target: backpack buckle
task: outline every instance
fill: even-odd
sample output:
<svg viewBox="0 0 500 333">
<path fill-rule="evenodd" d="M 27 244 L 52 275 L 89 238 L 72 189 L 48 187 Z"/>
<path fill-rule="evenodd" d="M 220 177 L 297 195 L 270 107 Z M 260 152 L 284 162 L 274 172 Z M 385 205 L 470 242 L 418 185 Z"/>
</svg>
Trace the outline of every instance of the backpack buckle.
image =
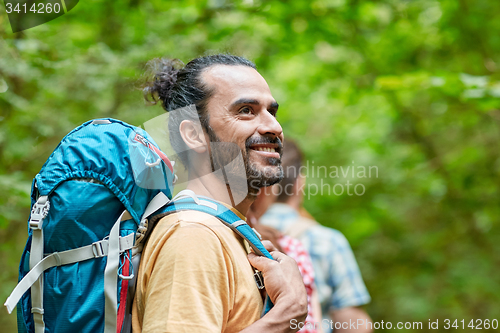
<svg viewBox="0 0 500 333">
<path fill-rule="evenodd" d="M 32 229 L 40 229 L 41 231 L 43 224 L 43 220 L 47 215 L 50 208 L 50 201 L 48 200 L 48 196 L 41 196 L 34 205 L 32 209 L 30 218 L 29 223 L 29 227 Z"/>
<path fill-rule="evenodd" d="M 258 289 L 261 290 L 265 288 L 264 281 L 262 274 L 259 270 L 255 270 L 254 277 L 255 280 L 257 284 Z"/>
<path fill-rule="evenodd" d="M 92 251 L 94 255 L 95 258 L 99 258 L 104 256 L 106 255 L 103 246 L 102 241 L 99 241 L 92 243 Z"/>
<path fill-rule="evenodd" d="M 145 237 L 148 229 L 148 220 L 147 218 L 143 218 L 140 223 L 137 230 L 136 235 L 136 244 L 140 243 Z"/>
<path fill-rule="evenodd" d="M 44 309 L 42 308 L 32 307 L 31 312 L 31 313 L 43 315 L 44 313 Z"/>
</svg>

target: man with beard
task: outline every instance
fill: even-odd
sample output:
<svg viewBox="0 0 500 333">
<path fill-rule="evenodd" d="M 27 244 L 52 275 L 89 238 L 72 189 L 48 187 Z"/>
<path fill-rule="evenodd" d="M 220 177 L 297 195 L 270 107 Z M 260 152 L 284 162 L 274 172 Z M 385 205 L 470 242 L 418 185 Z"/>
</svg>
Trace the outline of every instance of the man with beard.
<svg viewBox="0 0 500 333">
<path fill-rule="evenodd" d="M 245 241 L 215 217 L 204 213 L 188 210 L 166 215 L 157 222 L 143 251 L 132 313 L 133 332 L 294 332 L 290 328 L 291 320 L 303 321 L 307 313 L 307 300 L 304 286 L 296 264 L 292 259 L 277 251 L 270 252 L 276 261 L 251 254 Z M 153 102 L 160 102 L 170 116 L 168 125 L 171 144 L 188 172 L 188 188 L 200 198 L 205 197 L 219 201 L 243 220 L 259 189 L 276 183 L 282 179 L 281 155 L 283 136 L 281 127 L 275 118 L 278 107 L 265 80 L 255 69 L 255 65 L 244 58 L 222 54 L 196 58 L 184 66 L 179 61 L 159 60 L 153 62 L 154 79 L 146 85 L 145 94 L 153 97 Z M 266 290 L 274 304 L 274 308 L 261 318 L 263 299 L 256 285 L 253 266 L 263 273 Z"/>
</svg>

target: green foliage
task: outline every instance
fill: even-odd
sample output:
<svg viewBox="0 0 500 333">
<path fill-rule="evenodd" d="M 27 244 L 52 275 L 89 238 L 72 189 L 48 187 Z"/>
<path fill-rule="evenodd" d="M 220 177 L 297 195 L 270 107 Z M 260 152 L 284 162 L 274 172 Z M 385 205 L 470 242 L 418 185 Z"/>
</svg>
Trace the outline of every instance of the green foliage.
<svg viewBox="0 0 500 333">
<path fill-rule="evenodd" d="M 495 318 L 500 312 L 498 300 L 499 271 L 500 159 L 498 155 L 500 138 L 500 20 L 496 19 L 500 2 L 493 0 L 413 0 L 326 0 L 306 1 L 250 0 L 233 2 L 224 0 L 194 1 L 89 0 L 80 2 L 71 12 L 49 23 L 12 35 L 4 9 L 0 13 L 0 253 L 2 265 L 0 298 L 4 300 L 16 281 L 16 267 L 25 238 L 31 180 L 63 136 L 78 124 L 95 117 L 114 117 L 138 125 L 164 112 L 158 107 L 145 107 L 136 83 L 147 60 L 165 55 L 186 61 L 206 52 L 227 51 L 254 59 L 280 105 L 278 117 L 287 136 L 297 139 L 313 166 L 377 166 L 379 177 L 308 177 L 309 184 L 364 184 L 364 195 L 333 194 L 311 195 L 304 205 L 321 223 L 341 230 L 351 242 L 373 300 L 367 309 L 375 321 L 423 321 L 441 319 Z M 16 320 L 1 313 L 0 324 L 11 332 Z"/>
</svg>

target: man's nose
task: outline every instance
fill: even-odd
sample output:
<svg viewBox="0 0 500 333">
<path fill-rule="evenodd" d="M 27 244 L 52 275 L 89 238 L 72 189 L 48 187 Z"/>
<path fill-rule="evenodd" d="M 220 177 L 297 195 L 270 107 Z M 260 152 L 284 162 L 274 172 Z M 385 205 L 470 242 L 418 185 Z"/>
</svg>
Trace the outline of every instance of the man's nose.
<svg viewBox="0 0 500 333">
<path fill-rule="evenodd" d="M 259 134 L 264 135 L 272 135 L 276 137 L 281 137 L 283 132 L 282 127 L 274 116 L 266 110 L 262 112 L 261 123 L 258 128 Z"/>
</svg>

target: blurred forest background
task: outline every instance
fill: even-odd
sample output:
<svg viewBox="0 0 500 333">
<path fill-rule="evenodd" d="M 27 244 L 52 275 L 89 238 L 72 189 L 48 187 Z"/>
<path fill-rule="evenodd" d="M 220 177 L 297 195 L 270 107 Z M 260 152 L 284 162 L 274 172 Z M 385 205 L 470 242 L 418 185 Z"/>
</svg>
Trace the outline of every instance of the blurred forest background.
<svg viewBox="0 0 500 333">
<path fill-rule="evenodd" d="M 62 137 L 81 122 L 98 117 L 114 117 L 139 126 L 164 112 L 159 106 L 145 106 L 137 84 L 147 60 L 165 55 L 187 61 L 206 52 L 226 51 L 251 58 L 267 81 L 280 106 L 279 119 L 287 136 L 298 140 L 311 166 L 378 166 L 378 177 L 364 178 L 308 178 L 309 184 L 338 183 L 364 184 L 365 195 L 311 195 L 304 205 L 322 224 L 341 230 L 351 243 L 373 301 L 365 308 L 375 321 L 421 321 L 451 319 L 500 319 L 500 153 L 500 0 L 314 0 L 310 1 L 248 0 L 242 1 L 84 0 L 65 15 L 43 25 L 13 34 L 3 5 L 0 11 L 0 264 L 0 299 L 2 303 L 17 283 L 17 265 L 26 240 L 30 182 Z M 0 326 L 3 332 L 15 331 L 15 316 L 0 310 Z"/>
</svg>

